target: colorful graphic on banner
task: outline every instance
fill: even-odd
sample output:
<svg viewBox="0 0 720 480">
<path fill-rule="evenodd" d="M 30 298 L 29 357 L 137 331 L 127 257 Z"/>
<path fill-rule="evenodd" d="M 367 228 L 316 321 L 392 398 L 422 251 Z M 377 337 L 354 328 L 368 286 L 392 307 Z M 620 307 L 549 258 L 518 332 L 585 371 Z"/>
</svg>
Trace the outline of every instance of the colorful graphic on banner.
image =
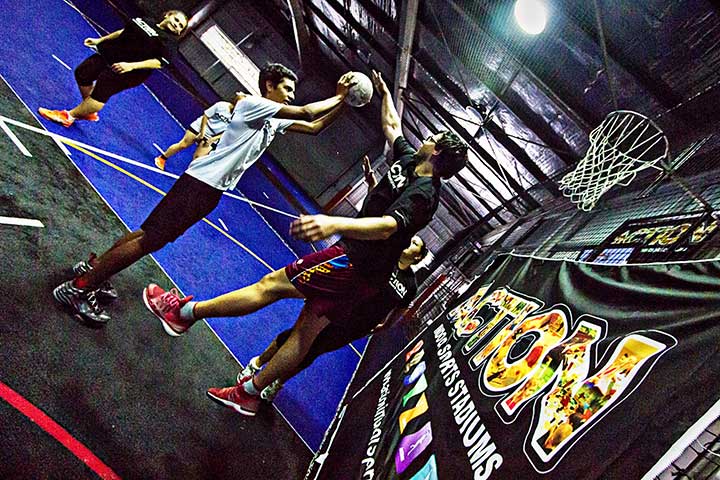
<svg viewBox="0 0 720 480">
<path fill-rule="evenodd" d="M 345 478 L 419 479 L 424 478 L 521 479 L 542 478 L 641 478 L 683 434 L 685 428 L 699 419 L 720 397 L 720 372 L 710 367 L 720 361 L 720 312 L 720 262 L 614 267 L 509 256 L 499 260 L 469 288 L 455 306 L 433 322 L 363 388 L 345 402 L 347 408 L 320 451 L 327 454 L 321 468 L 309 473 L 309 478 L 335 478 L 338 471 Z"/>
</svg>

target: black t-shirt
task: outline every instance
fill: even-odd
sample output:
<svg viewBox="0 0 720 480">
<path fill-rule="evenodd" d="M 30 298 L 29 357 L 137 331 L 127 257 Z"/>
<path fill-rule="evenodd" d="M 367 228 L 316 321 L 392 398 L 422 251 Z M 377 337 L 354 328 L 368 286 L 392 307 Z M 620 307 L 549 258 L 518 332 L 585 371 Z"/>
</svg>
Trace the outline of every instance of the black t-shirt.
<svg viewBox="0 0 720 480">
<path fill-rule="evenodd" d="M 416 151 L 401 135 L 394 141 L 393 148 L 395 161 L 386 174 L 368 194 L 357 217 L 380 217 L 388 215 L 396 219 L 398 226 L 397 231 L 386 240 L 357 240 L 343 237 L 341 241 L 346 247 L 348 257 L 361 274 L 371 278 L 386 279 L 396 265 L 402 251 L 409 246 L 412 236 L 428 224 L 432 218 L 438 206 L 441 184 L 438 178 L 417 176 L 414 171 L 418 161 L 413 157 Z"/>
<path fill-rule="evenodd" d="M 122 32 L 117 38 L 101 42 L 97 47 L 98 51 L 109 64 L 120 62 L 137 62 L 152 59 L 158 59 L 164 66 L 170 63 L 171 52 L 175 47 L 175 36 L 157 27 L 156 22 L 148 18 L 137 18 L 129 19 Z"/>
<path fill-rule="evenodd" d="M 396 308 L 405 308 L 411 303 L 417 292 L 416 274 L 409 268 L 402 270 L 396 266 L 387 280 L 382 283 L 378 293 L 365 303 L 356 307 L 349 317 L 346 327 L 349 333 L 357 332 L 361 336 L 366 335 L 369 331 L 382 322 L 390 311 Z"/>
</svg>

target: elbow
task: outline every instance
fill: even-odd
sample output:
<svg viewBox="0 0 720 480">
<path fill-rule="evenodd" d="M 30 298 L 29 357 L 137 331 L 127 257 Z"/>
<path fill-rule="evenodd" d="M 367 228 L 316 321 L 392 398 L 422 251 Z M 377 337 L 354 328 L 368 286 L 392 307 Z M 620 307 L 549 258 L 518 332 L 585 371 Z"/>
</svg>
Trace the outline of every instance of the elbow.
<svg viewBox="0 0 720 480">
<path fill-rule="evenodd" d="M 301 115 L 301 119 L 307 121 L 312 121 L 315 119 L 315 115 L 312 110 L 307 106 L 303 106 L 302 109 Z"/>
</svg>

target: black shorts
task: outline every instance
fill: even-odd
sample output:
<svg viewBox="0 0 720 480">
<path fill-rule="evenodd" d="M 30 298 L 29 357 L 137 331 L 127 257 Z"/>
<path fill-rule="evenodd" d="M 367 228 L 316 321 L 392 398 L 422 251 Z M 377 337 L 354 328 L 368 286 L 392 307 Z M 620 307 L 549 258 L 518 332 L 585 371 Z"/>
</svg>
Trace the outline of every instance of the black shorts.
<svg viewBox="0 0 720 480">
<path fill-rule="evenodd" d="M 223 191 L 210 186 L 186 174 L 182 174 L 167 194 L 149 215 L 141 227 L 150 241 L 163 245 L 174 241 L 188 229 L 215 209 L 221 199 Z"/>
<path fill-rule="evenodd" d="M 113 72 L 110 65 L 107 62 L 100 54 L 94 54 L 77 66 L 74 73 L 78 85 L 85 87 L 95 85 L 90 97 L 101 103 L 106 103 L 110 97 L 122 91 L 132 88 L 141 84 L 151 75 L 151 69 L 142 69 L 120 74 Z"/>
</svg>

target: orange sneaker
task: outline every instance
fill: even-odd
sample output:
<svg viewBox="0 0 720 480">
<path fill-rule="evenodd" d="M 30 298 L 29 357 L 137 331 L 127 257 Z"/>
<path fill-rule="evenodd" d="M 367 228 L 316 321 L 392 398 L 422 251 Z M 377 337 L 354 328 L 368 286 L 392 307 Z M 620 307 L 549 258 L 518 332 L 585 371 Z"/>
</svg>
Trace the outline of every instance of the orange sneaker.
<svg viewBox="0 0 720 480">
<path fill-rule="evenodd" d="M 61 124 L 65 127 L 69 127 L 73 124 L 75 119 L 69 114 L 67 110 L 53 110 L 47 109 L 40 107 L 37 112 L 44 118 L 53 122 Z"/>
<path fill-rule="evenodd" d="M 99 121 L 99 116 L 97 112 L 94 112 L 87 115 L 82 116 L 78 116 L 76 119 L 80 120 L 84 120 L 88 121 L 97 122 Z"/>
<path fill-rule="evenodd" d="M 159 170 L 164 170 L 165 168 L 166 160 L 165 158 L 161 156 L 157 156 L 156 158 L 155 156 L 154 162 L 157 168 L 161 169 Z"/>
</svg>

